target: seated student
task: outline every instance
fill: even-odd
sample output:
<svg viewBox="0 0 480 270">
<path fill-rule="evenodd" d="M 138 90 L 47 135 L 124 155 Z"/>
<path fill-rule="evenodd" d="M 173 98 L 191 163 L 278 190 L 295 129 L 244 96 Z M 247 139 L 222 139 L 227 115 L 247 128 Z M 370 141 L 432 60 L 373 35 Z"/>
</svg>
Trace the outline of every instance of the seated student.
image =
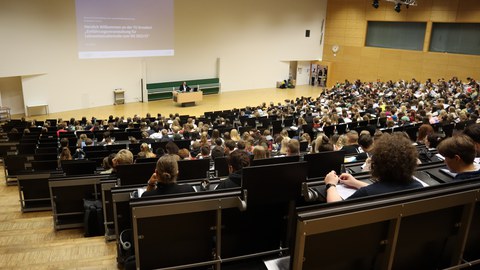
<svg viewBox="0 0 480 270">
<path fill-rule="evenodd" d="M 198 159 L 209 159 L 211 158 L 210 153 L 210 147 L 208 146 L 202 146 L 200 150 L 200 153 L 195 157 Z"/>
<path fill-rule="evenodd" d="M 137 158 L 155 158 L 156 156 L 156 154 L 152 152 L 148 144 L 146 143 L 142 143 L 140 146 L 140 151 L 137 155 Z"/>
<path fill-rule="evenodd" d="M 180 160 L 193 160 L 193 159 L 190 154 L 190 151 L 188 149 L 184 148 L 183 148 L 178 151 L 178 155 L 180 158 Z"/>
<path fill-rule="evenodd" d="M 346 154 L 355 154 L 359 153 L 358 147 L 359 148 L 358 142 L 359 136 L 357 131 L 351 130 L 353 131 L 349 131 L 346 135 L 346 141 L 345 145 L 340 149 L 346 152 L 344 153 Z"/>
<path fill-rule="evenodd" d="M 71 160 L 73 159 L 70 151 L 68 147 L 62 147 L 62 151 L 60 153 L 58 160 L 58 168 L 61 168 L 61 162 L 64 160 Z"/>
<path fill-rule="evenodd" d="M 220 182 L 216 189 L 220 189 L 240 187 L 241 186 L 242 170 L 245 166 L 246 167 L 250 166 L 250 158 L 247 152 L 240 150 L 236 150 L 231 152 L 229 156 L 227 157 L 227 161 L 229 169 L 230 174 L 226 180 Z"/>
<path fill-rule="evenodd" d="M 186 92 L 190 91 L 191 88 L 187 85 L 185 81 L 180 85 L 179 90 L 181 92 Z"/>
<path fill-rule="evenodd" d="M 474 160 L 476 155 L 475 142 L 468 136 L 463 134 L 452 137 L 446 139 L 441 142 L 437 148 L 439 153 L 446 159 L 444 161 L 450 171 L 457 174 L 454 178 L 455 180 L 472 178 L 480 176 L 480 171 L 474 163 Z"/>
<path fill-rule="evenodd" d="M 294 139 L 290 139 L 287 143 L 287 147 L 286 154 L 288 156 L 296 156 L 300 155 L 300 144 L 298 140 Z"/>
<path fill-rule="evenodd" d="M 195 192 L 192 186 L 187 184 L 183 185 L 177 184 L 178 168 L 178 156 L 174 155 L 163 155 L 157 162 L 155 171 L 152 175 L 148 182 L 147 191 L 142 194 L 142 197 L 170 194 L 181 193 Z"/>
<path fill-rule="evenodd" d="M 312 149 L 311 153 L 318 153 L 328 151 L 333 151 L 334 149 L 334 147 L 330 140 L 325 134 L 322 133 L 318 135 L 316 139 L 312 144 Z"/>
<path fill-rule="evenodd" d="M 470 125 L 464 129 L 464 134 L 468 136 L 475 142 L 476 154 L 478 156 L 480 156 L 480 124 L 478 123 Z"/>
<path fill-rule="evenodd" d="M 416 148 L 411 143 L 411 141 L 401 134 L 394 133 L 393 135 L 385 134 L 375 141 L 375 146 L 371 153 L 371 175 L 377 181 L 371 185 L 356 179 L 350 174 L 344 173 L 339 176 L 336 175 L 335 171 L 330 172 L 325 178 L 327 202 L 333 202 L 342 200 L 335 186 L 340 183 L 358 190 L 349 198 L 356 198 L 409 189 L 422 187 L 421 183 L 413 179 L 413 174 L 417 166 L 417 158 L 418 154 Z"/>
<path fill-rule="evenodd" d="M 267 151 L 264 146 L 258 145 L 254 147 L 253 152 L 253 160 L 263 159 L 267 158 Z"/>
<path fill-rule="evenodd" d="M 132 152 L 130 150 L 124 149 L 120 149 L 115 156 L 112 161 L 113 169 L 111 174 L 116 173 L 116 168 L 118 165 L 129 164 L 133 164 L 134 161 Z"/>
<path fill-rule="evenodd" d="M 363 152 L 357 155 L 356 158 L 357 161 L 361 161 L 366 160 L 369 156 L 371 154 L 369 154 L 373 147 L 373 140 L 372 136 L 368 133 L 368 134 L 361 134 L 358 141 L 360 146 L 363 151 Z"/>
<path fill-rule="evenodd" d="M 113 153 L 103 159 L 102 166 L 105 170 L 100 172 L 100 174 L 111 174 L 113 170 L 113 160 L 117 154 Z"/>
</svg>

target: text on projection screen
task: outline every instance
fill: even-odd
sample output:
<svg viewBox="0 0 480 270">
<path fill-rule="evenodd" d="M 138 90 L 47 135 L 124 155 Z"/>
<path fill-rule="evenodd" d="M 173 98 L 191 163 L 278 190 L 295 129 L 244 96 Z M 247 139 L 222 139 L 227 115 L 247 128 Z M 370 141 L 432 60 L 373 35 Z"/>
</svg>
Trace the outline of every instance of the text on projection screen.
<svg viewBox="0 0 480 270">
<path fill-rule="evenodd" d="M 98 58 L 137 57 L 162 56 L 174 56 L 174 7 L 173 0 L 76 0 L 78 54 L 80 59 Z"/>
</svg>

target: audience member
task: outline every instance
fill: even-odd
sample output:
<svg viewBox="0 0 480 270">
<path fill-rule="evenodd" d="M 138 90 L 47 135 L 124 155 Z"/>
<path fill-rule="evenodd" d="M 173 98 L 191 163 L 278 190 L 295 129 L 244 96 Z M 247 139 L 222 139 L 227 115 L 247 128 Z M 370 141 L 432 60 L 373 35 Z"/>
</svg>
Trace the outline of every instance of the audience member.
<svg viewBox="0 0 480 270">
<path fill-rule="evenodd" d="M 346 140 L 345 144 L 341 149 L 343 152 L 344 150 L 346 155 L 353 154 L 358 154 L 359 152 L 358 147 L 359 149 L 358 141 L 359 137 L 357 132 L 353 130 L 350 130 L 346 135 Z"/>
<path fill-rule="evenodd" d="M 475 142 L 476 156 L 480 156 L 480 125 L 479 123 L 475 123 L 466 127 L 464 131 L 464 134 L 468 136 Z"/>
<path fill-rule="evenodd" d="M 350 174 L 344 173 L 339 176 L 336 175 L 335 171 L 330 172 L 325 178 L 327 198 L 327 202 L 333 202 L 342 200 L 336 188 L 336 186 L 339 182 L 357 190 L 349 199 L 409 189 L 423 187 L 420 183 L 414 180 L 412 176 L 417 166 L 417 160 L 418 154 L 416 148 L 412 145 L 410 140 L 399 134 L 394 133 L 393 135 L 385 134 L 375 142 L 375 146 L 372 151 L 371 164 L 371 174 L 376 182 L 370 185 L 356 179 Z"/>
<path fill-rule="evenodd" d="M 118 151 L 116 155 L 113 159 L 112 161 L 113 167 L 112 173 L 115 173 L 116 171 L 116 167 L 119 165 L 129 164 L 133 164 L 134 161 L 132 152 L 130 150 L 124 149 L 122 149 Z"/>
<path fill-rule="evenodd" d="M 180 160 L 191 160 L 192 158 L 190 154 L 190 151 L 187 149 L 185 148 L 183 148 L 178 151 L 178 155 L 180 158 Z"/>
<path fill-rule="evenodd" d="M 140 146 L 140 151 L 137 155 L 137 158 L 154 158 L 157 156 L 151 150 L 148 144 L 146 143 L 142 143 Z"/>
<path fill-rule="evenodd" d="M 72 160 L 72 156 L 70 151 L 68 147 L 63 147 L 61 152 L 60 153 L 58 160 L 58 167 L 61 168 L 61 162 L 64 160 Z"/>
<path fill-rule="evenodd" d="M 434 133 L 434 131 L 433 127 L 429 124 L 423 124 L 419 127 L 418 131 L 417 140 L 417 144 L 422 144 L 423 146 L 426 142 L 427 136 Z"/>
<path fill-rule="evenodd" d="M 113 160 L 117 154 L 113 153 L 103 159 L 102 164 L 102 168 L 103 166 L 104 171 L 101 171 L 100 174 L 111 174 L 113 170 Z"/>
<path fill-rule="evenodd" d="M 312 153 L 316 153 L 328 151 L 334 151 L 334 147 L 332 143 L 331 143 L 329 139 L 325 134 L 322 133 L 318 135 L 312 146 Z"/>
<path fill-rule="evenodd" d="M 267 151 L 264 146 L 258 145 L 254 147 L 253 152 L 253 160 L 263 159 L 267 158 Z"/>
<path fill-rule="evenodd" d="M 147 191 L 142 194 L 142 197 L 170 194 L 179 193 L 184 193 L 195 192 L 192 186 L 187 184 L 183 185 L 177 184 L 178 170 L 178 156 L 174 155 L 163 155 L 157 162 L 156 168 L 150 179 L 148 181 Z"/>
<path fill-rule="evenodd" d="M 446 139 L 441 142 L 438 147 L 438 152 L 445 158 L 444 161 L 448 168 L 451 172 L 456 173 L 455 179 L 466 179 L 480 176 L 480 171 L 476 165 L 474 164 L 474 160 L 476 155 L 475 142 L 467 135 L 462 134 L 460 135 L 454 136 Z"/>
<path fill-rule="evenodd" d="M 240 187 L 241 186 L 242 170 L 244 168 L 250 166 L 250 157 L 245 151 L 237 150 L 231 153 L 227 158 L 227 162 L 229 167 L 229 171 L 230 173 L 227 179 L 220 182 L 216 189 L 220 189 Z"/>
<path fill-rule="evenodd" d="M 298 140 L 296 139 L 290 139 L 287 144 L 287 148 L 286 155 L 289 156 L 296 156 L 300 155 L 300 144 Z"/>
</svg>

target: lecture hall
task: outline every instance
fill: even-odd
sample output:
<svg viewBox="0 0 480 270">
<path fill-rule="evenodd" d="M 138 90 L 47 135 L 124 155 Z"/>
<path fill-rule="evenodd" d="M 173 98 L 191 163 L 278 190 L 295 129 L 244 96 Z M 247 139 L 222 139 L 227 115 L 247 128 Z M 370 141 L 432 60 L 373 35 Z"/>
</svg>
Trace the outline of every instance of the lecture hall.
<svg viewBox="0 0 480 270">
<path fill-rule="evenodd" d="M 0 179 L 0 269 L 480 269 L 480 130 L 480 6 L 476 0 L 240 0 L 59 0 L 27 1 L 1 0 L 0 5 L 0 57 Z"/>
</svg>

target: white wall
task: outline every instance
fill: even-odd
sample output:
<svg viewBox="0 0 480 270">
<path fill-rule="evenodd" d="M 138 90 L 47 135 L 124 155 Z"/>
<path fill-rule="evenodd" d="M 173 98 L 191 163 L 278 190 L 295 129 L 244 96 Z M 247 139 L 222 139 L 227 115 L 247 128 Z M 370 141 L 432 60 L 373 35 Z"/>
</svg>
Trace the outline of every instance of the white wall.
<svg viewBox="0 0 480 270">
<path fill-rule="evenodd" d="M 320 45 L 321 21 L 326 17 L 326 0 L 244 0 L 240 1 L 226 0 L 175 0 L 175 56 L 169 57 L 85 60 L 78 60 L 77 53 L 74 0 L 0 0 L 0 32 L 3 36 L 0 45 L 0 77 L 22 76 L 22 85 L 25 105 L 44 103 L 49 104 L 50 112 L 55 112 L 113 104 L 113 89 L 122 87 L 125 91 L 126 102 L 135 102 L 141 99 L 140 82 L 143 76 L 148 83 L 167 81 L 210 78 L 220 75 L 223 91 L 274 87 L 276 81 L 287 78 L 289 60 L 310 60 L 322 58 L 323 49 Z M 308 28 L 312 35 L 306 39 L 305 32 Z"/>
</svg>

